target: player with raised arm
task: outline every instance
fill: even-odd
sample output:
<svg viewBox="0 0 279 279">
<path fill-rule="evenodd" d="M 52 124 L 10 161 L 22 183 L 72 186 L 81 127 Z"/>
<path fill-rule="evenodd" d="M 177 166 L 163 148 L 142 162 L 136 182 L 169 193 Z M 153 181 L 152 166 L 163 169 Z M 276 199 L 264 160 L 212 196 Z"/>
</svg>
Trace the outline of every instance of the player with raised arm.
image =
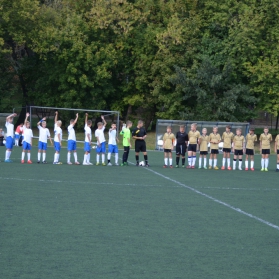
<svg viewBox="0 0 279 279">
<path fill-rule="evenodd" d="M 98 128 L 95 131 L 95 136 L 97 139 L 97 143 L 96 154 L 97 152 L 96 159 L 96 165 L 100 165 L 99 160 L 100 162 L 100 153 L 102 156 L 102 165 L 106 167 L 105 160 L 106 146 L 106 142 L 104 134 L 105 127 L 107 123 L 106 122 L 104 116 L 101 116 L 102 120 L 102 122 L 98 122 L 97 124 Z"/>
<path fill-rule="evenodd" d="M 269 158 L 270 150 L 270 144 L 272 140 L 272 136 L 269 132 L 269 131 L 268 127 L 264 127 L 264 133 L 261 134 L 259 139 L 260 141 L 260 150 L 262 155 L 261 164 L 261 171 L 268 171 Z"/>
<path fill-rule="evenodd" d="M 54 147 L 55 149 L 54 160 L 53 164 L 62 164 L 62 162 L 59 162 L 60 152 L 62 144 L 62 128 L 61 130 L 62 121 L 60 120 L 58 120 L 58 111 L 55 112 L 54 125 L 54 132 L 55 136 L 54 137 Z"/>
<path fill-rule="evenodd" d="M 32 143 L 33 133 L 31 128 L 30 127 L 30 122 L 28 121 L 28 117 L 31 115 L 28 113 L 26 113 L 26 117 L 24 123 L 23 129 L 24 133 L 23 146 L 23 148 L 21 160 L 22 165 L 24 162 L 25 154 L 27 151 L 27 158 L 28 158 L 27 162 L 28 164 L 32 164 L 31 158 L 31 154 L 30 152 L 32 147 Z"/>
<path fill-rule="evenodd" d="M 123 135 L 123 146 L 124 150 L 122 158 L 122 162 L 121 166 L 127 166 L 128 164 L 128 159 L 129 153 L 131 146 L 130 137 L 131 139 L 131 133 L 130 129 L 132 126 L 132 122 L 128 120 L 126 124 L 123 124 L 122 129 L 120 133 L 120 135 Z"/>
<path fill-rule="evenodd" d="M 197 144 L 199 144 L 200 137 L 200 133 L 201 132 L 197 131 L 197 125 L 198 124 L 195 123 L 191 124 L 191 129 L 188 134 L 189 141 L 188 150 L 188 164 L 187 168 L 191 168 L 194 169 L 195 167 L 196 160 Z"/>
<path fill-rule="evenodd" d="M 251 171 L 254 171 L 254 144 L 257 140 L 257 136 L 254 133 L 255 128 L 250 128 L 249 132 L 246 136 L 246 148 L 245 155 L 246 153 L 245 167 L 245 171 L 248 171 L 248 167 L 249 163 L 248 160 L 250 155 L 250 163 Z"/>
<path fill-rule="evenodd" d="M 118 165 L 118 148 L 117 144 L 119 141 L 117 137 L 116 124 L 114 123 L 112 123 L 108 135 L 109 133 L 108 150 L 108 157 L 107 155 L 108 162 L 108 166 L 112 166 L 111 161 L 111 154 L 114 153 L 115 159 L 115 165 L 119 166 Z"/>
<path fill-rule="evenodd" d="M 229 126 L 226 126 L 226 130 L 223 134 L 222 136 L 223 144 L 223 153 L 222 170 L 225 170 L 226 160 L 227 162 L 227 169 L 230 170 L 231 170 L 230 163 L 230 156 L 234 135 L 231 131 L 231 126 L 227 125 Z"/>
<path fill-rule="evenodd" d="M 173 168 L 172 163 L 172 151 L 174 147 L 174 145 L 175 135 L 172 133 L 171 126 L 169 126 L 168 125 L 167 130 L 163 137 L 164 158 L 164 163 L 163 167 L 166 168 L 168 167 L 168 159 L 169 161 L 169 167 L 172 168 Z"/>
<path fill-rule="evenodd" d="M 205 169 L 207 169 L 207 158 L 208 150 L 209 136 L 207 134 L 207 129 L 205 128 L 202 129 L 202 134 L 200 138 L 199 145 L 200 143 L 200 148 L 199 165 L 199 169 L 201 169 L 202 167 L 202 158 L 204 159 L 204 163 L 203 168 Z"/>
<path fill-rule="evenodd" d="M 217 154 L 219 154 L 219 144 L 221 140 L 221 137 L 219 133 L 218 132 L 218 127 L 216 126 L 214 127 L 213 128 L 213 132 L 209 135 L 210 149 L 211 149 L 209 163 L 209 169 L 212 169 L 212 167 L 216 170 L 218 170 L 219 169 L 217 165 Z M 213 165 L 212 163 L 213 161 Z"/>
<path fill-rule="evenodd" d="M 188 140 L 189 142 L 188 135 L 185 131 L 185 127 L 182 125 L 181 124 L 180 129 L 176 134 L 176 168 L 180 167 L 179 166 L 180 155 L 182 158 L 182 166 L 184 169 L 185 165 L 185 154 L 187 150 Z"/>
<path fill-rule="evenodd" d="M 88 113 L 86 113 L 85 116 L 85 128 L 84 126 L 85 136 L 84 149 L 85 153 L 84 156 L 83 165 L 93 165 L 90 161 L 91 144 L 92 136 L 91 125 L 92 127 L 92 121 L 90 120 L 88 120 Z"/>
<path fill-rule="evenodd" d="M 68 131 L 68 148 L 67 159 L 67 163 L 68 165 L 72 165 L 71 158 L 71 153 L 73 152 L 74 159 L 75 161 L 75 165 L 80 165 L 80 163 L 78 161 L 76 149 L 76 136 L 75 132 L 74 127 L 77 122 L 78 118 L 78 112 L 75 119 L 71 119 L 70 122 L 70 124 L 67 129 Z"/>
<path fill-rule="evenodd" d="M 150 166 L 148 162 L 148 157 L 146 149 L 146 144 L 145 139 L 147 135 L 146 132 L 145 128 L 143 126 L 143 121 L 139 120 L 136 128 L 132 130 L 132 135 L 135 140 L 135 150 L 136 166 L 139 166 L 139 152 L 143 152 L 144 156 L 145 164 L 146 168 Z"/>
<path fill-rule="evenodd" d="M 47 140 L 49 139 L 52 145 L 52 141 L 49 130 L 50 129 L 46 128 L 46 117 L 45 117 L 37 123 L 37 126 L 39 130 L 39 134 L 38 153 L 38 159 L 37 163 L 39 164 L 41 160 L 41 152 L 42 154 L 42 163 L 44 164 L 48 163 L 46 161 Z"/>
<path fill-rule="evenodd" d="M 12 161 L 10 158 L 11 153 L 13 148 L 14 132 L 14 128 L 13 121 L 14 117 L 18 115 L 15 113 L 14 113 L 10 115 L 6 118 L 6 123 L 5 125 L 7 129 L 6 138 L 6 145 L 5 162 L 7 163 L 11 163 Z"/>
<path fill-rule="evenodd" d="M 238 169 L 241 170 L 242 170 L 242 157 L 244 153 L 245 145 L 245 139 L 242 133 L 241 129 L 237 128 L 239 129 L 236 129 L 236 135 L 234 136 L 233 143 L 233 150 L 234 154 L 233 165 L 233 170 L 237 169 L 236 168 L 236 162 L 238 158 L 239 165 Z"/>
</svg>

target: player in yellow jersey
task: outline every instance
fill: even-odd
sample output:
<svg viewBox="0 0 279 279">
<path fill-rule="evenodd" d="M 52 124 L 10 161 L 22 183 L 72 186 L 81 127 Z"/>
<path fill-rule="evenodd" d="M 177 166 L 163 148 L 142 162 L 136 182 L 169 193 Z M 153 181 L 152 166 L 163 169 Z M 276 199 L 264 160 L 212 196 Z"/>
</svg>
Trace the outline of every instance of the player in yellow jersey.
<svg viewBox="0 0 279 279">
<path fill-rule="evenodd" d="M 197 145 L 199 142 L 200 136 L 200 132 L 196 130 L 198 124 L 194 123 L 192 124 L 191 125 L 191 129 L 188 134 L 189 141 L 188 152 L 188 164 L 187 168 L 195 168 L 196 157 Z"/>
<path fill-rule="evenodd" d="M 260 150 L 262 155 L 261 166 L 261 171 L 268 171 L 268 167 L 270 150 L 270 143 L 272 140 L 272 136 L 269 132 L 269 131 L 268 127 L 264 127 L 264 133 L 261 134 L 259 139 L 260 141 Z"/>
<path fill-rule="evenodd" d="M 226 131 L 224 132 L 222 136 L 223 144 L 223 159 L 222 170 L 225 170 L 226 160 L 227 162 L 227 169 L 230 170 L 231 170 L 230 163 L 230 156 L 232 144 L 234 136 L 234 135 L 231 131 L 231 126 L 227 125 L 229 126 L 226 126 Z"/>
<path fill-rule="evenodd" d="M 175 135 L 173 134 L 170 125 L 169 127 L 168 125 L 167 130 L 163 137 L 164 158 L 164 168 L 167 168 L 168 164 L 168 159 L 169 161 L 169 165 L 171 169 L 172 167 L 172 152 L 174 147 Z"/>
<path fill-rule="evenodd" d="M 209 169 L 212 169 L 212 167 L 216 170 L 218 170 L 219 169 L 217 165 L 217 154 L 219 154 L 219 149 L 218 151 L 220 140 L 221 142 L 221 137 L 219 133 L 218 132 L 218 127 L 216 126 L 214 127 L 213 128 L 213 132 L 209 135 L 210 149 L 211 149 L 209 163 Z M 213 161 L 213 165 L 212 163 Z"/>
<path fill-rule="evenodd" d="M 245 167 L 245 171 L 248 171 L 248 167 L 249 163 L 248 160 L 250 155 L 250 167 L 251 171 L 254 171 L 254 144 L 257 140 L 257 136 L 254 133 L 255 128 L 250 128 L 249 132 L 246 136 L 246 148 L 245 155 L 246 153 Z"/>
<path fill-rule="evenodd" d="M 278 134 L 275 139 L 275 142 L 274 151 L 277 155 L 277 165 L 276 172 L 279 172 L 279 134 Z"/>
<path fill-rule="evenodd" d="M 242 157 L 244 152 L 243 152 L 245 148 L 245 139 L 242 133 L 241 129 L 236 129 L 236 136 L 234 136 L 233 143 L 234 158 L 233 161 L 233 170 L 237 169 L 236 168 L 236 163 L 238 157 L 239 165 L 239 170 L 242 170 Z"/>
<path fill-rule="evenodd" d="M 207 169 L 207 158 L 208 150 L 209 136 L 207 134 L 207 129 L 205 128 L 203 128 L 201 137 L 200 138 L 199 145 L 200 143 L 200 148 L 199 165 L 199 169 L 201 169 L 202 167 L 202 158 L 204 159 L 204 163 L 203 168 L 205 169 Z"/>
</svg>

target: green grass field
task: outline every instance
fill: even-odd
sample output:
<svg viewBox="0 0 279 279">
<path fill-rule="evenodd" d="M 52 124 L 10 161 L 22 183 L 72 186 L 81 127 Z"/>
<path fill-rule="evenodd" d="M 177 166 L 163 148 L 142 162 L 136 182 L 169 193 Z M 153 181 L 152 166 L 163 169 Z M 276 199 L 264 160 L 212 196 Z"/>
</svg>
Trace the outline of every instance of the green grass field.
<svg viewBox="0 0 279 279">
<path fill-rule="evenodd" d="M 169 279 L 224 278 L 279 278 L 279 217 L 278 213 L 279 173 L 274 172 L 276 164 L 275 155 L 271 156 L 269 172 L 260 172 L 260 156 L 256 156 L 255 172 L 210 170 L 163 169 L 163 152 L 148 152 L 151 168 L 137 167 L 131 164 L 126 167 L 80 166 L 66 166 L 66 150 L 62 149 L 61 160 L 64 165 L 52 165 L 53 155 L 53 148 L 48 148 L 47 159 L 49 164 L 20 165 L 21 148 L 15 148 L 12 154 L 13 164 L 0 163 L 0 221 L 0 279 L 23 278 L 21 279 L 91 278 L 147 278 Z M 34 147 L 31 158 L 36 162 L 36 148 Z M 1 146 L 0 151 L 2 161 L 6 149 Z M 81 148 L 78 152 L 79 161 L 82 161 L 83 153 Z M 92 152 L 91 161 L 95 163 L 95 152 Z M 128 160 L 134 162 L 133 151 Z M 219 156 L 219 167 L 222 160 Z"/>
</svg>

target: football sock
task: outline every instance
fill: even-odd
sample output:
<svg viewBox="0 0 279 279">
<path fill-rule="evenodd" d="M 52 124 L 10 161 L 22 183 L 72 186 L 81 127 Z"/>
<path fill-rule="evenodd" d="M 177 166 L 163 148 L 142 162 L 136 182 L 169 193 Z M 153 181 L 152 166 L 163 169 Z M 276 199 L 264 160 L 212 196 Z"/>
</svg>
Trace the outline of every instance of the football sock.
<svg viewBox="0 0 279 279">
<path fill-rule="evenodd" d="M 122 163 L 126 162 L 125 161 L 126 153 L 128 153 L 124 151 L 123 154 L 122 159 Z"/>
<path fill-rule="evenodd" d="M 242 166 L 242 159 L 239 159 L 239 168 L 243 167 Z"/>
<path fill-rule="evenodd" d="M 131 147 L 129 147 L 126 153 L 126 162 L 127 162 L 129 154 L 130 148 Z"/>
<path fill-rule="evenodd" d="M 137 155 L 134 157 L 136 158 L 136 162 L 139 163 L 139 156 Z"/>
<path fill-rule="evenodd" d="M 90 162 L 90 158 L 91 156 L 89 152 L 87 155 L 87 160 L 88 164 Z"/>
<path fill-rule="evenodd" d="M 148 164 L 148 156 L 146 155 L 144 155 L 144 159 L 146 164 Z"/>
<path fill-rule="evenodd" d="M 233 169 L 237 168 L 236 167 L 236 159 L 233 159 Z"/>
<path fill-rule="evenodd" d="M 176 157 L 176 165 L 179 165 L 179 161 L 180 157 Z M 182 160 L 183 160 L 183 159 L 182 158 Z"/>
<path fill-rule="evenodd" d="M 67 155 L 67 162 L 70 162 L 71 157 L 71 153 L 68 152 Z"/>
<path fill-rule="evenodd" d="M 41 153 L 38 153 L 38 161 L 40 161 L 41 157 Z"/>
<path fill-rule="evenodd" d="M 182 158 L 182 165 L 185 165 L 185 158 Z M 178 161 L 179 163 L 179 158 Z"/>
<path fill-rule="evenodd" d="M 214 167 L 218 166 L 217 165 L 217 159 L 214 159 Z"/>
<path fill-rule="evenodd" d="M 265 159 L 262 158 L 261 161 L 261 167 L 264 168 L 265 163 Z"/>
<path fill-rule="evenodd" d="M 115 153 L 115 162 L 117 165 L 118 161 L 118 153 Z"/>
<path fill-rule="evenodd" d="M 105 154 L 102 154 L 102 163 L 105 163 Z"/>
<path fill-rule="evenodd" d="M 9 159 L 10 159 L 11 151 L 6 151 L 6 158 Z"/>
<path fill-rule="evenodd" d="M 188 158 L 188 165 L 191 166 L 192 161 L 192 157 L 190 155 Z"/>
<path fill-rule="evenodd" d="M 196 156 L 193 156 L 192 159 L 192 166 L 195 166 L 196 160 Z"/>
<path fill-rule="evenodd" d="M 100 155 L 98 153 L 96 156 L 96 162 L 99 163 L 100 159 Z"/>
<path fill-rule="evenodd" d="M 222 162 L 223 166 L 224 168 L 226 163 L 226 158 L 223 158 Z"/>
<path fill-rule="evenodd" d="M 84 158 L 83 163 L 86 163 L 87 158 L 87 154 L 84 154 Z"/>
<path fill-rule="evenodd" d="M 168 158 L 164 158 L 164 163 L 167 167 L 168 163 Z"/>
<path fill-rule="evenodd" d="M 169 163 L 171 167 L 172 165 L 172 158 L 169 158 Z"/>
<path fill-rule="evenodd" d="M 245 168 L 248 168 L 249 165 L 248 160 L 245 160 Z"/>
<path fill-rule="evenodd" d="M 212 159 L 209 159 L 209 165 L 212 166 Z"/>
<path fill-rule="evenodd" d="M 250 165 L 251 163 L 251 168 L 254 168 L 254 161 L 251 161 Z"/>
<path fill-rule="evenodd" d="M 42 155 L 43 159 L 44 162 L 46 159 L 46 153 L 43 153 L 43 157 Z"/>
<path fill-rule="evenodd" d="M 265 159 L 265 168 L 268 168 L 269 160 L 270 159 Z"/>
<path fill-rule="evenodd" d="M 25 154 L 25 152 L 22 152 L 22 155 L 21 160 L 24 160 Z"/>
<path fill-rule="evenodd" d="M 28 161 L 30 161 L 31 157 L 31 153 L 29 151 L 27 154 Z"/>
<path fill-rule="evenodd" d="M 279 169 L 279 162 L 277 162 L 277 169 Z"/>
<path fill-rule="evenodd" d="M 60 154 L 55 154 L 57 155 L 56 158 L 57 162 L 59 162 Z"/>
<path fill-rule="evenodd" d="M 109 152 L 107 156 L 107 159 L 109 163 L 111 158 L 111 153 Z"/>
<path fill-rule="evenodd" d="M 230 158 L 227 158 L 227 167 L 230 167 Z"/>
<path fill-rule="evenodd" d="M 207 163 L 207 158 L 204 158 L 204 167 L 206 167 Z"/>
<path fill-rule="evenodd" d="M 56 152 L 54 155 L 54 162 L 56 162 Z"/>
<path fill-rule="evenodd" d="M 199 169 L 201 167 L 202 163 L 202 158 L 200 156 L 199 161 Z"/>
<path fill-rule="evenodd" d="M 74 155 L 75 162 L 77 162 L 77 153 L 75 152 L 73 153 Z M 70 158 L 70 157 L 69 156 L 69 158 Z M 69 160 L 70 162 L 70 159 Z"/>
</svg>

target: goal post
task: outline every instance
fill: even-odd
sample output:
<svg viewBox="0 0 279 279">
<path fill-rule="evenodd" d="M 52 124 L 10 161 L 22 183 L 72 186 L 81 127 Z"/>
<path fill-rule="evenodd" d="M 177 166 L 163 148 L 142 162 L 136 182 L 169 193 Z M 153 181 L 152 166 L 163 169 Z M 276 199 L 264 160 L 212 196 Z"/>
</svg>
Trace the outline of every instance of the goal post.
<svg viewBox="0 0 279 279">
<path fill-rule="evenodd" d="M 191 126 L 192 122 L 197 124 L 197 130 L 201 133 L 203 128 L 207 128 L 208 134 L 210 134 L 211 133 L 214 126 L 217 126 L 219 134 L 222 135 L 225 130 L 226 126 L 230 125 L 231 126 L 231 130 L 235 135 L 235 130 L 239 127 L 242 131 L 242 133 L 245 137 L 249 131 L 250 125 L 248 122 L 230 122 L 208 121 L 200 121 L 178 120 L 169 120 L 159 119 L 157 120 L 156 129 L 155 148 L 156 150 L 160 149 L 163 136 L 166 131 L 167 126 L 171 126 L 172 127 L 172 131 L 175 135 L 179 130 L 180 126 L 184 126 L 187 133 L 190 131 Z"/>
</svg>

